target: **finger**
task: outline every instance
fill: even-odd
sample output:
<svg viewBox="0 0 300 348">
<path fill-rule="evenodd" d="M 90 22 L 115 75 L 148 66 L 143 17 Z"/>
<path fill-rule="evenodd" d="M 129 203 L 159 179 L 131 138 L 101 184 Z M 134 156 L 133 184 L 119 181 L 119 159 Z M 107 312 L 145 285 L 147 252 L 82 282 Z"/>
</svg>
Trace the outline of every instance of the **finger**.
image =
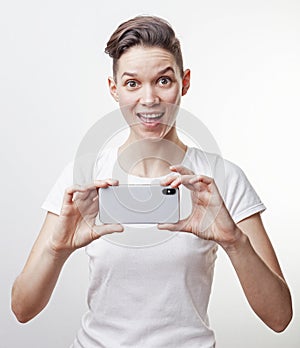
<svg viewBox="0 0 300 348">
<path fill-rule="evenodd" d="M 92 200 L 92 202 L 96 202 L 98 200 L 99 196 L 98 193 Z"/>
<path fill-rule="evenodd" d="M 214 182 L 215 181 L 211 178 L 207 176 L 201 175 L 196 175 L 196 176 L 190 179 L 190 183 L 193 184 L 199 182 L 201 182 L 207 185 L 208 185 Z"/>
<path fill-rule="evenodd" d="M 85 190 L 85 188 L 79 185 L 74 185 L 70 187 L 68 187 L 65 191 L 64 197 L 63 199 L 63 203 L 66 204 L 71 204 L 73 201 L 73 197 L 76 192 L 84 192 Z"/>
<path fill-rule="evenodd" d="M 185 180 L 186 179 L 181 176 L 178 176 L 176 179 L 169 184 L 170 186 L 175 188 L 184 183 Z"/>
<path fill-rule="evenodd" d="M 174 181 L 181 175 L 177 173 L 173 173 L 171 174 L 166 177 L 162 179 L 161 178 L 160 184 L 163 186 L 167 186 L 169 185 Z"/>
<path fill-rule="evenodd" d="M 108 179 L 102 180 L 95 180 L 94 183 L 95 187 L 100 188 L 107 188 L 109 186 L 117 186 L 119 183 L 119 181 L 115 179 L 109 178 Z"/>
<path fill-rule="evenodd" d="M 75 193 L 76 192 L 84 192 L 86 190 L 84 186 L 78 185 L 74 185 L 70 187 L 68 187 L 65 191 L 66 193 L 70 195 L 71 193 L 71 195 Z"/>
<path fill-rule="evenodd" d="M 93 185 L 93 186 L 86 187 L 85 190 L 81 191 L 76 191 L 73 196 L 73 201 L 89 201 L 89 202 L 94 200 L 94 198 L 98 196 L 97 188 Z"/>
<path fill-rule="evenodd" d="M 177 227 L 178 223 L 175 224 L 158 224 L 157 227 L 160 231 L 161 230 L 178 231 L 180 230 L 178 226 Z"/>
<path fill-rule="evenodd" d="M 188 189 L 193 190 L 194 188 L 194 184 L 191 183 L 191 179 L 195 176 L 193 175 L 180 175 L 172 182 L 170 184 L 171 187 L 177 187 L 181 184 L 182 184 L 188 188 Z"/>
<path fill-rule="evenodd" d="M 211 190 L 209 188 L 208 184 L 205 183 L 201 181 L 197 180 L 194 178 L 192 178 L 189 182 L 189 186 L 187 185 L 192 191 L 199 192 L 210 192 Z"/>
<path fill-rule="evenodd" d="M 93 230 L 96 233 L 97 237 L 98 238 L 104 235 L 109 234 L 116 232 L 118 232 L 119 233 L 124 231 L 124 227 L 120 224 L 105 224 L 101 225 L 94 225 Z"/>
<path fill-rule="evenodd" d="M 176 165 L 174 165 L 170 166 L 170 170 L 177 172 L 183 175 L 194 175 L 194 172 L 190 169 L 180 164 Z"/>
<path fill-rule="evenodd" d="M 194 175 L 194 172 L 188 168 L 180 164 L 178 165 L 174 165 L 170 166 L 170 169 L 176 173 L 171 174 L 165 178 L 161 180 L 161 185 L 165 186 L 170 185 L 173 187 L 177 187 L 183 182 L 180 180 L 180 176 L 183 175 Z"/>
<path fill-rule="evenodd" d="M 187 219 L 184 219 L 177 222 L 178 223 L 170 224 L 162 223 L 157 225 L 157 228 L 162 230 L 177 231 L 188 231 L 184 228 L 187 226 Z"/>
</svg>

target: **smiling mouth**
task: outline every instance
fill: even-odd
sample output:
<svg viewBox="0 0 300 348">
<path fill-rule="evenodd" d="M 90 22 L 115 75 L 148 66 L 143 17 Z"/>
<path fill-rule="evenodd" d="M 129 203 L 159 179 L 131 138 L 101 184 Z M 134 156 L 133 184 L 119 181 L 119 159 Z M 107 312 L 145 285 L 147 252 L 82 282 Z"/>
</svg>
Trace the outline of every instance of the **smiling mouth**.
<svg viewBox="0 0 300 348">
<path fill-rule="evenodd" d="M 157 113 L 137 113 L 137 115 L 142 122 L 145 123 L 150 124 L 154 123 L 158 123 L 159 120 L 163 117 L 164 113 L 165 112 L 159 112 L 161 113 L 155 112 Z"/>
</svg>

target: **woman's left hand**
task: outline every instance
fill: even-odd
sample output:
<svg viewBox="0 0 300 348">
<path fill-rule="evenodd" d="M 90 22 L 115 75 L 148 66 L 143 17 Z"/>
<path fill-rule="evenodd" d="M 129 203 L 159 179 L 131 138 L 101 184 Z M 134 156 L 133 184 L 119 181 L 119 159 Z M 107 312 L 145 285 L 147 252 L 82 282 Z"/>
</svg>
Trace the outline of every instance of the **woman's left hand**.
<svg viewBox="0 0 300 348">
<path fill-rule="evenodd" d="M 235 243 L 242 234 L 241 230 L 235 224 L 227 209 L 216 185 L 213 179 L 209 177 L 201 175 L 196 175 L 189 169 L 181 165 L 171 166 L 171 170 L 180 174 L 179 176 L 171 175 L 161 181 L 161 185 L 165 186 L 178 187 L 182 184 L 191 191 L 192 207 L 191 214 L 186 218 L 174 224 L 159 224 L 157 228 L 173 231 L 178 231 L 189 232 L 207 240 L 213 240 L 225 248 Z"/>
</svg>

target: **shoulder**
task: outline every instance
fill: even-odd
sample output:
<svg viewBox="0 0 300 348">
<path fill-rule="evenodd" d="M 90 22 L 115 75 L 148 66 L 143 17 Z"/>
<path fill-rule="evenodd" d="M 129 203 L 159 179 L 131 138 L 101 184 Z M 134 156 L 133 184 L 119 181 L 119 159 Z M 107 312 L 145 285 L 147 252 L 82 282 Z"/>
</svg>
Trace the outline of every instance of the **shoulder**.
<svg viewBox="0 0 300 348">
<path fill-rule="evenodd" d="M 63 198 L 64 193 L 67 188 L 73 185 L 74 162 L 72 161 L 67 164 L 61 172 L 59 176 L 49 192 L 45 200 L 42 205 L 42 208 L 47 211 L 54 213 L 54 214 L 59 215 L 61 209 Z"/>
<path fill-rule="evenodd" d="M 221 177 L 231 179 L 235 176 L 236 177 L 244 176 L 243 170 L 236 164 L 229 160 L 222 157 L 221 154 L 207 152 L 195 147 L 189 147 L 187 153 L 187 160 L 192 168 L 196 173 L 203 174 L 217 179 Z"/>
<path fill-rule="evenodd" d="M 118 151 L 118 147 L 110 146 L 108 147 L 104 147 L 104 148 L 99 150 L 96 160 L 96 162 L 101 160 L 106 159 L 112 158 L 116 156 Z"/>
<path fill-rule="evenodd" d="M 114 170 L 118 163 L 117 158 L 118 160 L 118 147 L 108 147 L 99 151 L 96 160 L 94 164 L 93 173 L 93 177 L 97 179 L 104 178 L 113 177 Z"/>
<path fill-rule="evenodd" d="M 60 175 L 56 181 L 56 183 L 65 187 L 67 187 L 73 185 L 73 179 L 74 165 L 74 161 L 69 161 L 62 170 L 60 174 Z"/>
</svg>

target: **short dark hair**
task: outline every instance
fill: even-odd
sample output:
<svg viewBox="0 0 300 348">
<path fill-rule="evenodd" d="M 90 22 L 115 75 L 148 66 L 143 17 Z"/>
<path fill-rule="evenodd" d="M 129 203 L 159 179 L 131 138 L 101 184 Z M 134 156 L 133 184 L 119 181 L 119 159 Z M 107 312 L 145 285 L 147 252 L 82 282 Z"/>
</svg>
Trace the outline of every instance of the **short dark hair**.
<svg viewBox="0 0 300 348">
<path fill-rule="evenodd" d="M 126 50 L 134 46 L 157 47 L 165 49 L 173 55 L 182 75 L 183 75 L 183 62 L 181 49 L 179 40 L 177 38 L 174 31 L 169 23 L 164 19 L 154 16 L 137 16 L 133 18 L 119 25 L 119 26 L 111 36 L 105 49 L 105 53 L 109 54 L 109 56 L 113 58 L 113 71 L 114 77 L 116 77 L 117 65 L 118 60 Z"/>
</svg>

